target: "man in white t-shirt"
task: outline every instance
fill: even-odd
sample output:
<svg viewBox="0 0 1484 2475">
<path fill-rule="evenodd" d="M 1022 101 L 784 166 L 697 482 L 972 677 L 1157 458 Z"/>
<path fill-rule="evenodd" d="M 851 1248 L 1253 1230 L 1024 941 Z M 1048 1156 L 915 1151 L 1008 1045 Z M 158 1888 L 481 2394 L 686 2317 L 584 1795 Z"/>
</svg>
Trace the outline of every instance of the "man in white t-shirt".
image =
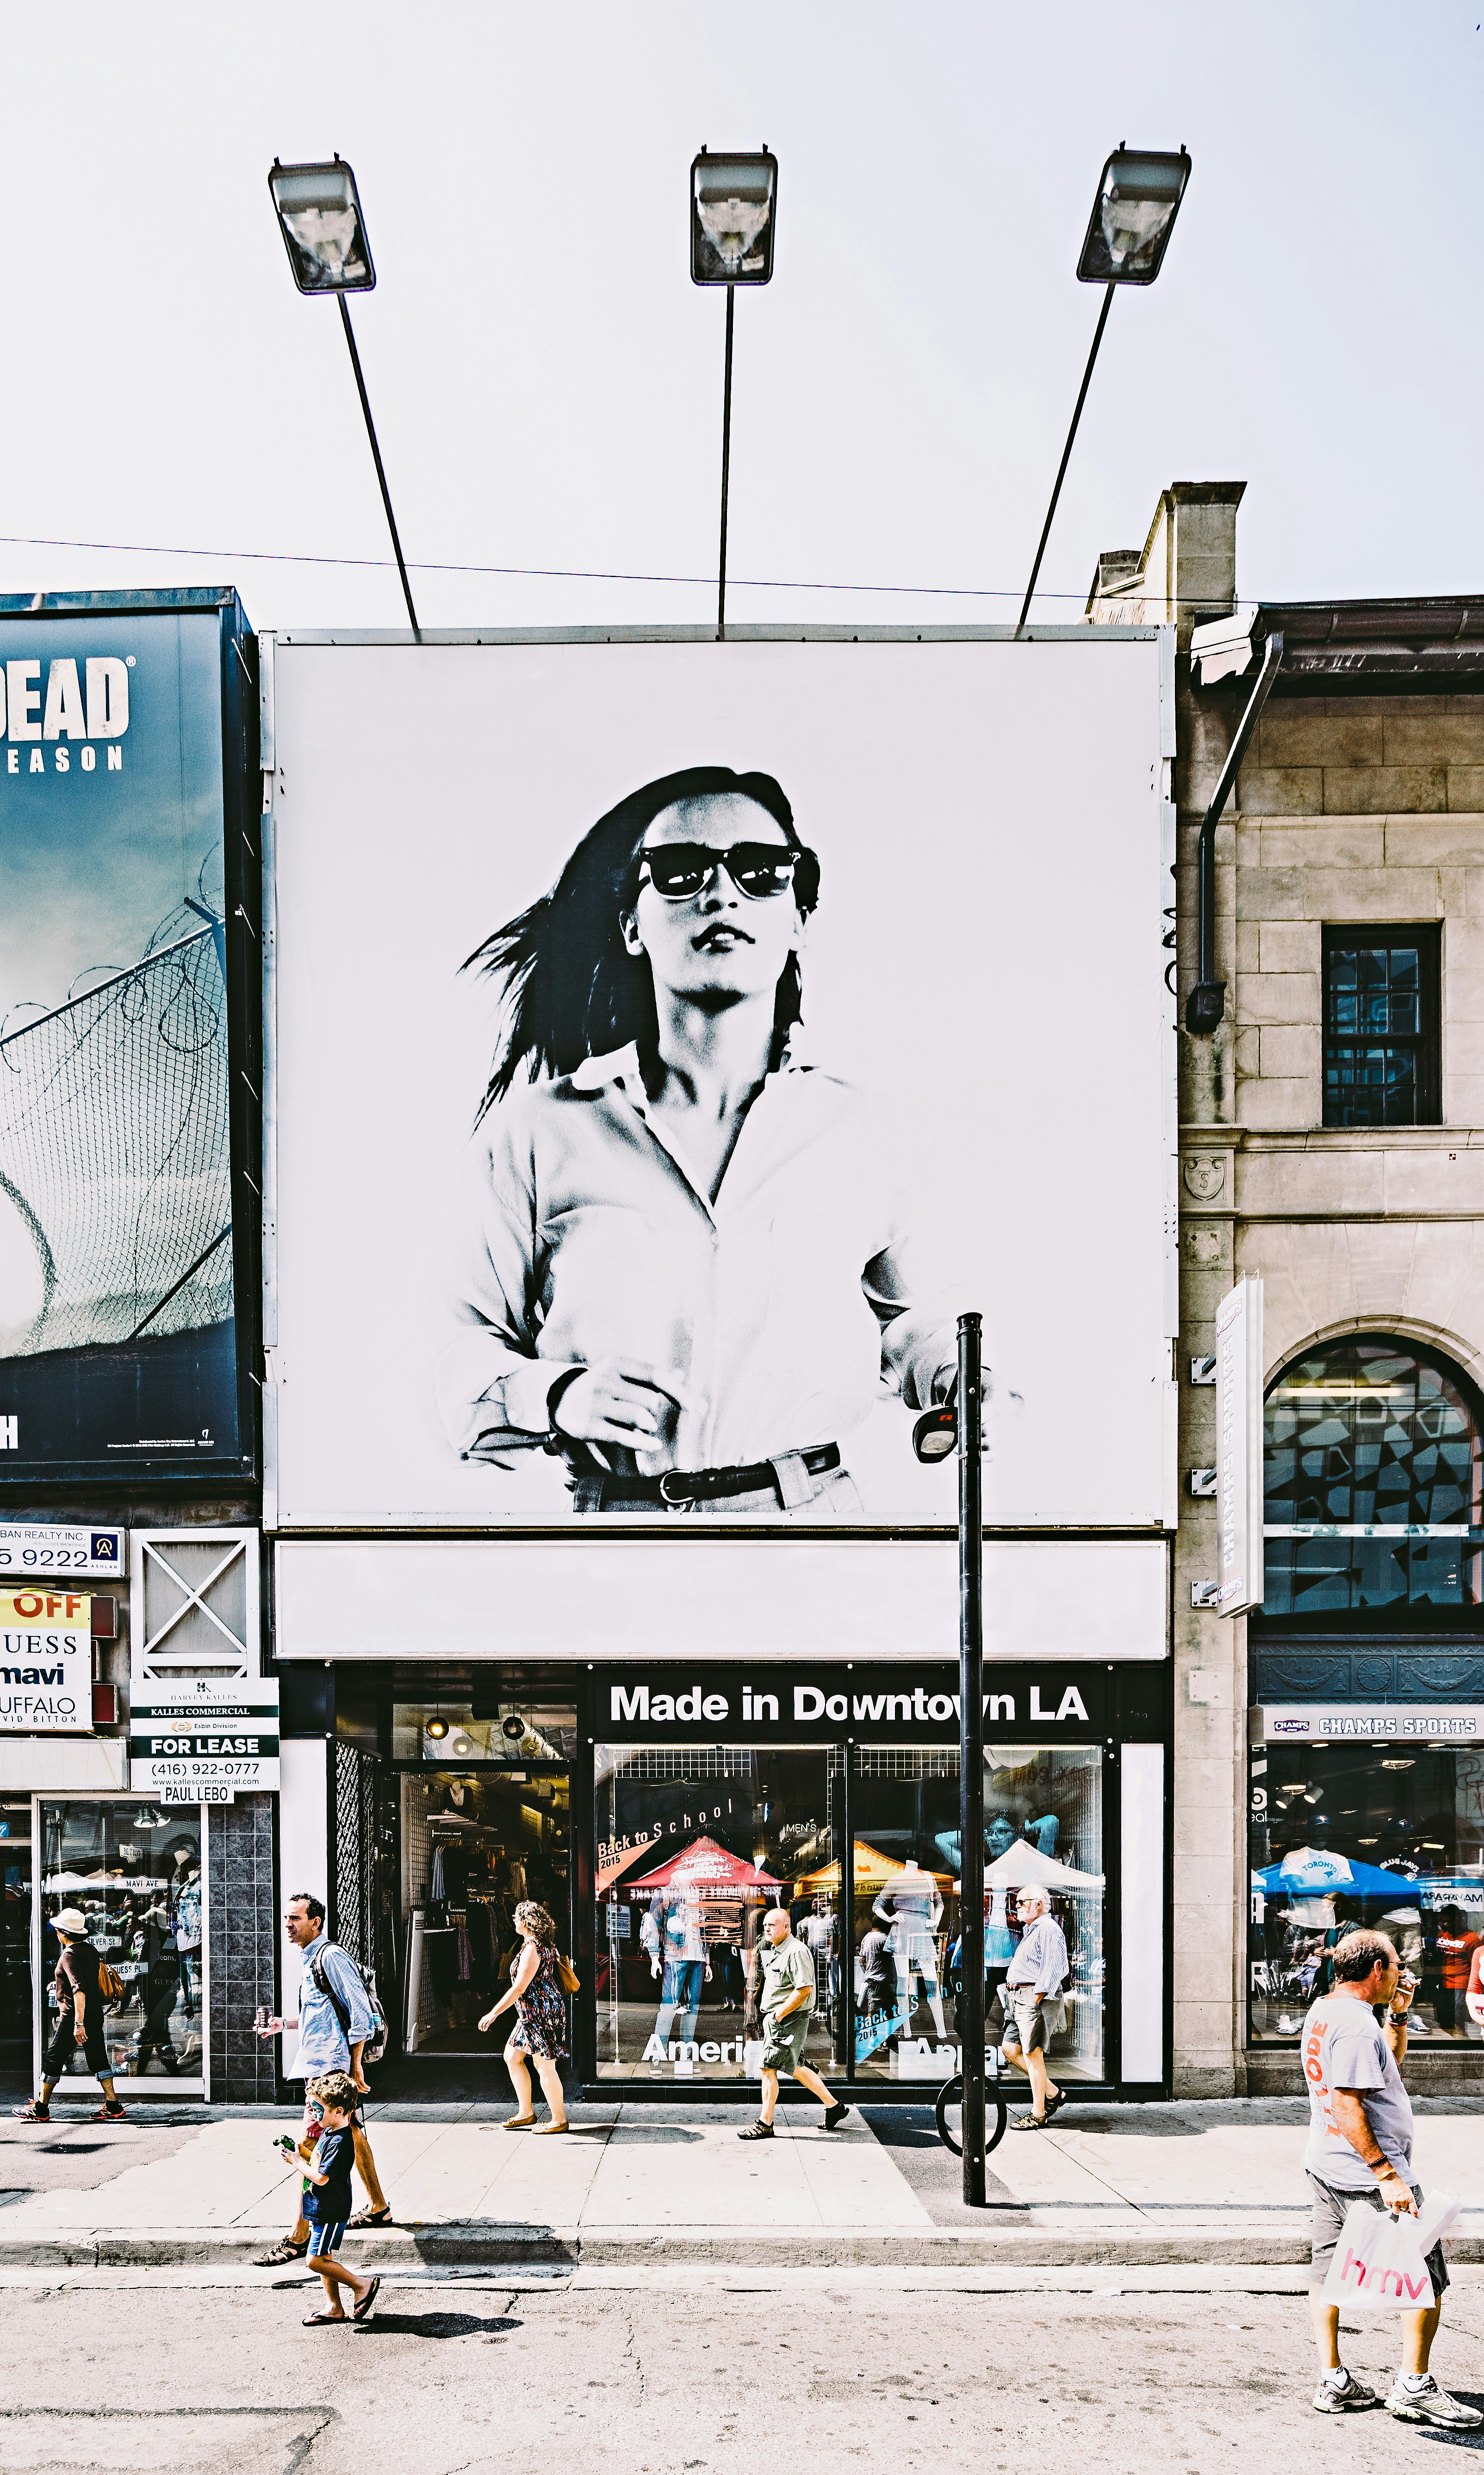
<svg viewBox="0 0 1484 2475">
<path fill-rule="evenodd" d="M 1381 1933 L 1360 1928 L 1348 1933 L 1332 1949 L 1332 1990 L 1310 2008 L 1303 2024 L 1301 2054 L 1310 2105 L 1310 2132 L 1303 2162 L 1313 2192 L 1310 2302 L 1322 2376 L 1312 2403 L 1318 2412 L 1342 2413 L 1381 2403 L 1375 2392 L 1343 2366 L 1338 2347 L 1339 2311 L 1321 2291 L 1349 2209 L 1358 2198 L 1377 2209 L 1415 2215 L 1423 2196 L 1412 2169 L 1413 2113 L 1398 2066 L 1404 2055 L 1414 1981 L 1401 1973 L 1395 1946 Z M 1430 2310 L 1400 2315 L 1403 2361 L 1384 2404 L 1398 2419 L 1459 2430 L 1484 2427 L 1484 2416 L 1442 2391 L 1427 2367 L 1448 2275 L 1439 2244 L 1426 2257 L 1436 2300 Z M 1388 2005 L 1384 2029 L 1375 2017 L 1375 2006 Z"/>
</svg>

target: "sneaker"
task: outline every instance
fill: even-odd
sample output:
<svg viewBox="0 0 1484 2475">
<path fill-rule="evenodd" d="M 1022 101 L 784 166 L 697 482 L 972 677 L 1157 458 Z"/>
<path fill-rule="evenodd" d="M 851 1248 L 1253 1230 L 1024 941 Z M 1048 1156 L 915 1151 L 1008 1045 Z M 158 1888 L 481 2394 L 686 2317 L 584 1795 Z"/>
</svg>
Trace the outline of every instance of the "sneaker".
<svg viewBox="0 0 1484 2475">
<path fill-rule="evenodd" d="M 1388 2411 L 1399 2419 L 1460 2430 L 1484 2428 L 1484 2414 L 1456 2400 L 1442 2389 L 1429 2373 L 1421 2387 L 1409 2388 L 1403 2376 L 1399 2375 L 1384 2402 Z"/>
<path fill-rule="evenodd" d="M 825 2130 L 833 2130 L 844 2120 L 851 2110 L 847 2104 L 837 2100 L 826 2110 L 823 2120 Z"/>
<path fill-rule="evenodd" d="M 1376 2391 L 1355 2378 L 1346 2369 L 1340 2382 L 1326 2376 L 1319 2384 L 1312 2401 L 1314 2411 L 1329 2414 L 1340 2414 L 1376 2406 L 1381 2402 Z"/>
</svg>

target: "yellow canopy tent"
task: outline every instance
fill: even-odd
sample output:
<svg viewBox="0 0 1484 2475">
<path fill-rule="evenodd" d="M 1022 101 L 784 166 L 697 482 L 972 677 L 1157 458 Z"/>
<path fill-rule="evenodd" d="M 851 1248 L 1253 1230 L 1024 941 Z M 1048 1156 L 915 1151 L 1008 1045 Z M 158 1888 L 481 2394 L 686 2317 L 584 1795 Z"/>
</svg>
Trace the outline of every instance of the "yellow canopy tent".
<svg viewBox="0 0 1484 2475">
<path fill-rule="evenodd" d="M 887 1856 L 864 1841 L 858 1839 L 854 1842 L 854 1886 L 857 1893 L 878 1893 L 904 1870 L 901 1860 Z M 799 1877 L 795 1885 L 795 1895 L 839 1891 L 840 1873 L 839 1862 L 835 1861 L 823 1868 Z M 952 1879 L 947 1872 L 922 1867 L 922 1873 L 929 1873 L 942 1891 Z"/>
</svg>

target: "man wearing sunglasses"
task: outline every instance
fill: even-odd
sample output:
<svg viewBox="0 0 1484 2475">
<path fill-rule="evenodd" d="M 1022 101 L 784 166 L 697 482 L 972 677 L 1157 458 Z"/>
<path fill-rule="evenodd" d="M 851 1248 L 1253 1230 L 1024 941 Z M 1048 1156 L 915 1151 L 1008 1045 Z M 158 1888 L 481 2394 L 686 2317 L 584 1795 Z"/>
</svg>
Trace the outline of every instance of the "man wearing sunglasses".
<svg viewBox="0 0 1484 2475">
<path fill-rule="evenodd" d="M 644 787 L 592 828 L 548 896 L 496 933 L 473 958 L 502 982 L 509 1031 L 489 1086 L 453 1273 L 462 1335 L 439 1360 L 439 1400 L 449 1436 L 462 1456 L 510 1469 L 534 1446 L 564 1458 L 576 1512 L 852 1520 L 863 1510 L 840 1444 L 871 1415 L 884 1381 L 915 1409 L 949 1398 L 956 1362 L 955 1314 L 914 1296 L 892 1140 L 864 1094 L 801 1055 L 802 965 L 820 872 L 773 777 L 698 767 Z"/>
</svg>

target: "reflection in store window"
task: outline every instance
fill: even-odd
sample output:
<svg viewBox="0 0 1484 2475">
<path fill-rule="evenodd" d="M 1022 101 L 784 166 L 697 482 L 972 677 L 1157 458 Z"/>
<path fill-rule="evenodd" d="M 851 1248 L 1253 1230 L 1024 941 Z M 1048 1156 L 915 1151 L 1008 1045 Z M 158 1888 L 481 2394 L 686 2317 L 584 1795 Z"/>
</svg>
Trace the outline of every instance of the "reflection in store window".
<svg viewBox="0 0 1484 2475">
<path fill-rule="evenodd" d="M 959 2069 L 958 2015 L 960 1904 L 959 1762 L 956 1749 L 858 1749 L 852 1792 L 857 2073 L 938 2082 Z M 1104 2071 L 1102 1752 L 1099 1748 L 985 1748 L 985 1984 L 994 2036 L 993 1998 L 1004 1982 L 1020 1933 L 1015 1892 L 1032 1883 L 1045 1887 L 1066 1940 L 1072 1973 L 1065 1991 L 1065 2024 L 1050 2047 L 1057 2078 L 1100 2079 Z"/>
<path fill-rule="evenodd" d="M 1330 1988 L 1329 1953 L 1345 1932 L 1362 1925 L 1385 1931 L 1421 1983 L 1411 2012 L 1411 2041 L 1481 2041 L 1484 2024 L 1484 1747 L 1450 1748 L 1413 1742 L 1325 1744 L 1310 1740 L 1255 1749 L 1250 1762 L 1250 2024 L 1253 2041 L 1297 2040 L 1307 2004 Z"/>
<path fill-rule="evenodd" d="M 158 2074 L 201 2077 L 205 2032 L 204 1885 L 200 1808 L 71 1800 L 41 1804 L 41 2033 L 44 2047 L 57 2024 L 58 1999 L 54 1984 L 61 1945 L 49 1920 L 66 1908 L 79 1909 L 87 1920 L 87 1939 L 119 1984 L 120 1992 L 105 2002 L 105 2038 L 113 2071 L 121 2081 Z"/>
<path fill-rule="evenodd" d="M 831 2071 L 839 1981 L 836 1900 L 829 1879 L 833 1850 L 831 1755 L 823 1749 L 669 1748 L 596 1745 L 597 2065 L 601 2075 L 645 2079 L 758 2078 L 761 1919 L 767 1907 L 784 1906 L 815 1959 L 816 1993 L 803 2059 L 821 2073 Z"/>
<path fill-rule="evenodd" d="M 392 1756 L 396 1761 L 424 1760 L 445 1767 L 449 1762 L 572 1762 L 576 1741 L 575 1703 L 553 1703 L 543 1699 L 504 1700 L 476 1718 L 471 1699 L 441 1699 L 429 1695 L 416 1702 L 395 1702 L 392 1716 Z"/>
</svg>

